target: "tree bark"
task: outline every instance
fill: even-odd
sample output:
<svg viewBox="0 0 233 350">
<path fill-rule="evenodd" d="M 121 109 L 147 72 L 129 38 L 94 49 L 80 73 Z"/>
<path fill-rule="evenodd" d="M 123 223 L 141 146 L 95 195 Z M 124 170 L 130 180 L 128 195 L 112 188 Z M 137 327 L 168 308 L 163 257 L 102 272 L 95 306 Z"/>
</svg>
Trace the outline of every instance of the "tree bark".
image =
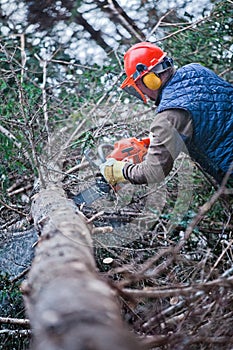
<svg viewBox="0 0 233 350">
<path fill-rule="evenodd" d="M 111 350 L 137 349 L 141 348 L 133 335 L 128 331 L 121 318 L 120 311 L 116 296 L 111 288 L 100 277 L 97 272 L 92 250 L 91 230 L 86 223 L 84 217 L 77 210 L 73 202 L 67 199 L 62 187 L 56 184 L 50 184 L 36 195 L 32 204 L 32 214 L 34 222 L 40 233 L 40 238 L 36 248 L 35 258 L 27 280 L 22 286 L 27 311 L 32 328 L 33 335 L 32 348 L 36 350 L 85 350 L 92 349 Z"/>
</svg>

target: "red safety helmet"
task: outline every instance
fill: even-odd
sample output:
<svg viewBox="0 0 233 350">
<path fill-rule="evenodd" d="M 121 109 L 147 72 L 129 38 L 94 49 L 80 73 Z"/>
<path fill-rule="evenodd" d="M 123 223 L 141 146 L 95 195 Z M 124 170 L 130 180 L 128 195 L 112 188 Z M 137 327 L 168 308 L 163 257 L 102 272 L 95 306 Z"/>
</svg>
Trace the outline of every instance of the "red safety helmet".
<svg viewBox="0 0 233 350">
<path fill-rule="evenodd" d="M 147 42 L 142 42 L 134 45 L 125 53 L 124 58 L 124 67 L 127 77 L 121 85 L 120 87 L 125 90 L 129 93 L 135 95 L 141 99 L 146 103 L 146 99 L 144 95 L 136 85 L 135 82 L 146 74 L 150 71 L 158 64 L 163 60 L 167 53 L 165 52 L 157 46 L 151 43 Z"/>
</svg>

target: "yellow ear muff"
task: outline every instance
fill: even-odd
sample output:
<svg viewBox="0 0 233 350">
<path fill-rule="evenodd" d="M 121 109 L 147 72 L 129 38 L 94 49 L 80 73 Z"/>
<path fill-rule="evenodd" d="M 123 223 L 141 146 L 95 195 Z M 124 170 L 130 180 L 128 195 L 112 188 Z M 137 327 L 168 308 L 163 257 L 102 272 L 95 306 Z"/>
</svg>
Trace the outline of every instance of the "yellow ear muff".
<svg viewBox="0 0 233 350">
<path fill-rule="evenodd" d="M 153 72 L 149 72 L 142 78 L 143 82 L 147 88 L 151 89 L 152 90 L 156 90 L 160 88 L 162 83 L 161 79 L 154 73 Z"/>
</svg>

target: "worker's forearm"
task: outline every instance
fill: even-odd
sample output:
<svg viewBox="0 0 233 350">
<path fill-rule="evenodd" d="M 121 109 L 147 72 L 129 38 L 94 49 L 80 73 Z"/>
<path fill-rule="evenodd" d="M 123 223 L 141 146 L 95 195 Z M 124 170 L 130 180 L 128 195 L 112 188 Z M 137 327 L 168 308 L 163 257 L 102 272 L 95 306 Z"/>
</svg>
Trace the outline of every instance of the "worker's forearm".
<svg viewBox="0 0 233 350">
<path fill-rule="evenodd" d="M 185 152 L 186 148 L 183 139 L 189 139 L 192 135 L 192 129 L 191 120 L 187 112 L 178 110 L 170 110 L 165 112 L 158 114 L 151 126 L 151 141 L 146 158 L 142 163 L 136 165 L 128 164 L 124 167 L 124 175 L 130 182 L 135 184 L 152 183 L 158 183 L 164 180 L 171 170 L 172 169 L 174 160 L 175 160 L 181 151 Z"/>
</svg>

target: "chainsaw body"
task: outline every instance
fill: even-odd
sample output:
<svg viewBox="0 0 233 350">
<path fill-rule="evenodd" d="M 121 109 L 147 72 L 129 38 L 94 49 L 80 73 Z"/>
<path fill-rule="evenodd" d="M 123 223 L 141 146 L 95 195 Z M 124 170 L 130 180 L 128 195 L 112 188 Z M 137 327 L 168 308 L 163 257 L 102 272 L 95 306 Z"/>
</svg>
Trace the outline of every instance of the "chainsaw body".
<svg viewBox="0 0 233 350">
<path fill-rule="evenodd" d="M 113 158 L 119 161 L 125 161 L 130 162 L 134 164 L 141 163 L 143 160 L 148 150 L 149 144 L 150 144 L 150 140 L 149 138 L 145 138 L 140 140 L 134 137 L 130 138 L 126 138 L 116 142 L 112 151 L 107 155 L 105 160 L 108 158 Z M 100 156 L 101 159 L 104 160 L 103 153 L 103 148 L 109 146 L 105 144 L 102 145 L 100 145 L 98 149 Z"/>
<path fill-rule="evenodd" d="M 109 158 L 113 158 L 119 161 L 132 162 L 130 163 L 136 164 L 142 162 L 148 150 L 150 142 L 150 138 L 145 138 L 140 140 L 134 137 L 131 138 L 123 139 L 115 143 L 114 146 L 107 144 L 101 144 L 98 148 L 98 155 L 102 164 Z M 93 185 L 82 191 L 72 198 L 76 204 L 80 205 L 83 204 L 89 205 L 101 197 L 105 196 L 112 190 L 112 186 L 109 185 L 101 174 L 96 174 L 96 181 Z M 88 151 L 85 155 L 90 164 L 96 168 L 99 168 L 98 164 L 95 163 L 91 157 Z M 112 149 L 113 150 L 105 155 L 104 149 Z"/>
</svg>

